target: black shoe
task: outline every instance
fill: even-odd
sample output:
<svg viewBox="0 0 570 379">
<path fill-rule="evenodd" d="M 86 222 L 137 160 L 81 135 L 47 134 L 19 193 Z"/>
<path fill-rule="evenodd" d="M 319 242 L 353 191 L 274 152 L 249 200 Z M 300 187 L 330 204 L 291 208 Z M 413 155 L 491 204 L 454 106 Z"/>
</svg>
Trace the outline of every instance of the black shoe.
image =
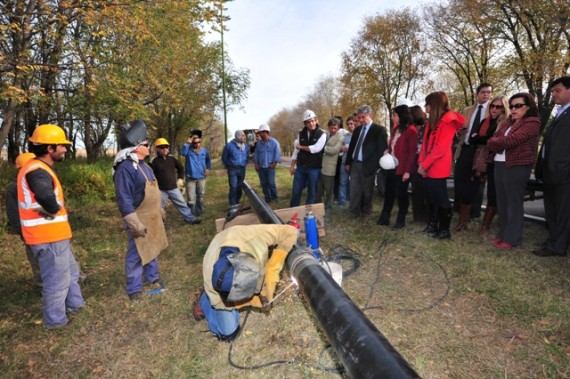
<svg viewBox="0 0 570 379">
<path fill-rule="evenodd" d="M 197 218 L 192 221 L 191 222 L 187 221 L 188 224 L 190 225 L 194 225 L 201 224 L 202 220 Z"/>
<path fill-rule="evenodd" d="M 556 252 L 551 250 L 547 248 L 541 248 L 543 249 L 535 250 L 534 249 L 533 254 L 540 257 L 559 256 L 566 256 L 567 254 L 568 253 Z"/>
<path fill-rule="evenodd" d="M 451 234 L 449 230 L 439 230 L 434 234 L 433 233 L 432 238 L 441 240 L 444 239 L 449 239 L 451 238 Z"/>
<path fill-rule="evenodd" d="M 405 223 L 401 222 L 396 222 L 393 227 L 393 229 L 401 229 L 405 227 Z"/>
</svg>

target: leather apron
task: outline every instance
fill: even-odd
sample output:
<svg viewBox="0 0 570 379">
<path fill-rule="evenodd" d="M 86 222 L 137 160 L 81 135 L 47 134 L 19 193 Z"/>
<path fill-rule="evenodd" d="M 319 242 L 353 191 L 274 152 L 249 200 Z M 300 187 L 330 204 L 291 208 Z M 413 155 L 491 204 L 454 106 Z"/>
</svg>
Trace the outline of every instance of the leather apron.
<svg viewBox="0 0 570 379">
<path fill-rule="evenodd" d="M 146 226 L 147 232 L 146 236 L 135 238 L 135 243 L 143 265 L 145 265 L 157 257 L 162 251 L 168 247 L 168 242 L 163 220 L 161 216 L 161 194 L 156 180 L 150 181 L 144 170 L 141 167 L 141 171 L 146 178 L 145 189 L 145 195 L 143 201 L 135 211 L 141 222 Z"/>
</svg>

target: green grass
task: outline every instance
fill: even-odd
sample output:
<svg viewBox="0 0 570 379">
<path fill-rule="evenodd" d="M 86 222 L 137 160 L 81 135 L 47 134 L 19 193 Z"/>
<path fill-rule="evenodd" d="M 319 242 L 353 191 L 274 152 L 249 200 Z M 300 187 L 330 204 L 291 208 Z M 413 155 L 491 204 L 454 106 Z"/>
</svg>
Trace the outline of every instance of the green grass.
<svg viewBox="0 0 570 379">
<path fill-rule="evenodd" d="M 127 243 L 119 213 L 114 202 L 110 159 L 93 165 L 80 162 L 66 162 L 57 169 L 66 192 L 74 235 L 73 246 L 83 269 L 90 278 L 82 288 L 87 304 L 68 327 L 55 331 L 46 331 L 41 324 L 41 299 L 34 291 L 23 246 L 19 238 L 0 230 L 0 377 L 85 378 L 147 377 L 166 378 L 325 378 L 342 377 L 338 373 L 321 371 L 322 366 L 333 367 L 338 363 L 325 351 L 326 339 L 302 297 L 289 289 L 268 313 L 250 312 L 242 336 L 232 345 L 231 358 L 236 365 L 251 366 L 278 360 L 290 360 L 295 363 L 245 370 L 232 367 L 228 361 L 230 344 L 218 342 L 207 330 L 206 323 L 196 323 L 190 315 L 192 301 L 202 282 L 201 267 L 202 257 L 215 232 L 214 220 L 225 216 L 227 209 L 227 177 L 218 162 L 207 183 L 204 223 L 189 227 L 171 205 L 168 210 L 168 232 L 170 247 L 159 257 L 160 271 L 169 289 L 159 296 L 131 304 L 124 292 L 124 256 Z M 343 288 L 360 308 L 368 305 L 365 314 L 424 378 L 567 378 L 570 374 L 570 265 L 567 258 L 540 259 L 531 254 L 536 242 L 544 239 L 546 231 L 539 225 L 526 222 L 523 246 L 508 252 L 498 251 L 476 233 L 477 224 L 471 222 L 469 231 L 453 235 L 451 241 L 435 241 L 421 232 L 423 225 L 411 224 L 399 231 L 377 226 L 374 221 L 383 200 L 377 198 L 374 205 L 375 217 L 364 220 L 349 219 L 347 210 L 335 208 L 326 215 L 326 237 L 320 241 L 325 250 L 340 244 L 355 251 L 362 265 L 358 271 L 343 279 Z M 275 208 L 288 208 L 292 180 L 286 168 L 279 168 L 277 176 L 280 203 L 270 205 Z M 258 176 L 252 168 L 247 171 L 247 181 L 260 193 Z M 280 289 L 289 284 L 285 274 Z"/>
</svg>

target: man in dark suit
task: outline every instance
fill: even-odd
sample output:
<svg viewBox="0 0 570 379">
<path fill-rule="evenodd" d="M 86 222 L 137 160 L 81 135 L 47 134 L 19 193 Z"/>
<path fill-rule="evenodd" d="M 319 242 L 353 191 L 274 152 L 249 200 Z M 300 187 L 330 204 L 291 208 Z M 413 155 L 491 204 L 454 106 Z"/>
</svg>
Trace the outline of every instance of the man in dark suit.
<svg viewBox="0 0 570 379">
<path fill-rule="evenodd" d="M 356 115 L 361 125 L 354 131 L 347 154 L 345 169 L 350 175 L 350 205 L 349 210 L 352 217 L 367 216 L 372 213 L 372 204 L 374 189 L 374 180 L 376 172 L 379 167 L 379 159 L 387 148 L 387 133 L 385 128 L 372 122 L 372 108 L 368 105 L 362 105 L 357 110 Z"/>
<path fill-rule="evenodd" d="M 551 94 L 553 103 L 559 105 L 557 115 L 547 128 L 539 155 L 535 172 L 535 177 L 544 181 L 544 200 L 545 214 L 549 232 L 549 236 L 541 249 L 533 251 L 535 255 L 543 257 L 550 256 L 566 256 L 570 243 L 570 150 L 568 146 L 570 139 L 570 76 L 555 79 L 551 84 Z"/>
</svg>

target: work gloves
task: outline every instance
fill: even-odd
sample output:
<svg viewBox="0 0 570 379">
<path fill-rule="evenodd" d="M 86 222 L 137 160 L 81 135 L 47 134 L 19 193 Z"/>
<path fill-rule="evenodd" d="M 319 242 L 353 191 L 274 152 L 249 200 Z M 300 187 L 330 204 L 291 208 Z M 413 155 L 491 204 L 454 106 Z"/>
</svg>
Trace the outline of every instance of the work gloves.
<svg viewBox="0 0 570 379">
<path fill-rule="evenodd" d="M 179 189 L 183 189 L 184 187 L 184 180 L 182 179 L 178 179 L 177 182 L 177 186 Z"/>
<path fill-rule="evenodd" d="M 140 220 L 137 214 L 133 212 L 133 213 L 127 215 L 123 217 L 123 219 L 126 223 L 130 231 L 135 238 L 139 237 L 143 237 L 146 235 L 147 231 L 145 226 Z"/>
</svg>

